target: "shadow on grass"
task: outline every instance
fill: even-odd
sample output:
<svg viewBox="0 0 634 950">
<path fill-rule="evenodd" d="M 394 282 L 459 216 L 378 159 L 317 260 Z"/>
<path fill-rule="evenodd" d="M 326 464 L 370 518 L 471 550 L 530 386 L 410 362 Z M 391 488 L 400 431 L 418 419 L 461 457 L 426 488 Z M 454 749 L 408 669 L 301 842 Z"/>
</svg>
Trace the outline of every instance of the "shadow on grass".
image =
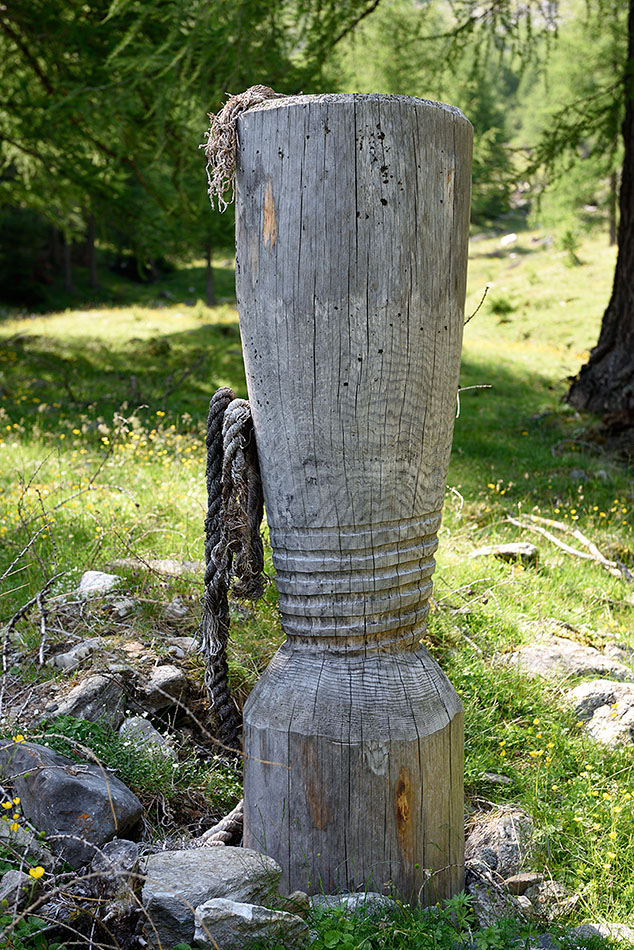
<svg viewBox="0 0 634 950">
<path fill-rule="evenodd" d="M 36 313 L 40 315 L 72 309 L 88 309 L 103 306 L 163 306 L 166 302 L 193 307 L 197 302 L 206 300 L 206 269 L 203 263 L 181 265 L 165 272 L 156 280 L 134 280 L 112 270 L 109 265 L 111 255 L 99 254 L 98 288 L 90 287 L 88 268 L 73 267 L 73 291 L 65 290 L 61 277 L 56 276 L 52 284 L 40 287 L 42 300 L 29 306 L 15 307 L 0 300 L 0 320 L 10 318 L 16 313 Z M 225 259 L 213 266 L 214 289 L 218 302 L 235 300 L 234 266 L 231 251 L 227 251 Z"/>
<path fill-rule="evenodd" d="M 1 385 L 3 390 L 4 428 L 18 423 L 27 438 L 29 432 L 61 433 L 75 420 L 83 422 L 98 443 L 97 419 L 111 420 L 115 411 L 133 412 L 138 406 L 149 406 L 149 413 L 166 413 L 165 422 L 178 422 L 179 429 L 203 430 L 210 396 L 220 385 L 232 385 L 239 396 L 247 395 L 237 318 L 204 324 L 185 331 L 161 334 L 149 339 L 131 338 L 112 344 L 96 338 L 92 340 L 24 334 L 11 337 L 0 354 Z M 462 493 L 475 496 L 487 483 L 501 480 L 522 484 L 535 503 L 544 502 L 548 488 L 538 480 L 559 473 L 566 477 L 571 468 L 596 464 L 597 455 L 576 442 L 574 435 L 583 423 L 579 416 L 562 403 L 565 381 L 554 382 L 539 372 L 522 372 L 503 361 L 472 360 L 467 356 L 462 362 L 461 387 L 490 384 L 492 388 L 469 390 L 460 394 L 460 415 L 456 422 L 449 484 L 460 484 Z M 556 453 L 553 447 L 567 440 L 570 444 L 564 452 Z"/>
<path fill-rule="evenodd" d="M 19 423 L 27 433 L 36 426 L 41 431 L 55 431 L 71 417 L 109 418 L 125 404 L 130 412 L 143 404 L 174 417 L 188 412 L 194 424 L 206 418 L 209 399 L 218 386 L 232 384 L 240 396 L 246 394 L 237 318 L 229 322 L 205 324 L 181 333 L 166 334 L 143 340 L 132 337 L 123 343 L 109 344 L 102 340 L 62 339 L 45 335 L 19 334 L 7 341 L 0 353 L 5 424 Z"/>
</svg>

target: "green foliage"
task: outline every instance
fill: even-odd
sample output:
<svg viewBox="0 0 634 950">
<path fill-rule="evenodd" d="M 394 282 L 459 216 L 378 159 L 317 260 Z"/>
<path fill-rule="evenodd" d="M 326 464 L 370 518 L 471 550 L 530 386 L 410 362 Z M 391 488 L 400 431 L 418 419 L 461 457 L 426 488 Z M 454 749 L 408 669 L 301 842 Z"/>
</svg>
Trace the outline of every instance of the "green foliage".
<svg viewBox="0 0 634 950">
<path fill-rule="evenodd" d="M 175 800 L 186 791 L 201 790 L 219 812 L 232 807 L 241 795 L 240 784 L 232 770 L 225 768 L 218 762 L 211 764 L 202 762 L 190 753 L 185 753 L 177 762 L 155 750 L 140 748 L 105 725 L 65 716 L 43 724 L 42 734 L 37 737 L 38 741 L 73 759 L 96 761 L 115 772 L 121 780 L 146 802 L 153 796 L 160 796 L 167 802 Z"/>
<path fill-rule="evenodd" d="M 232 244 L 231 218 L 212 214 L 207 199 L 203 157 L 198 148 L 206 127 L 206 111 L 219 109 L 228 90 L 237 92 L 255 83 L 269 83 L 288 93 L 318 88 L 326 54 L 369 8 L 362 0 L 273 0 L 220 0 L 210 13 L 208 0 L 178 0 L 167 5 L 132 0 L 35 0 L 28 4 L 0 8 L 0 53 L 4 63 L 2 90 L 5 108 L 0 116 L 0 205 L 36 210 L 64 233 L 68 241 L 84 239 L 89 219 L 96 220 L 99 240 L 146 262 L 161 255 L 190 256 Z"/>
<path fill-rule="evenodd" d="M 490 298 L 488 305 L 492 313 L 501 318 L 504 318 L 516 310 L 515 304 L 505 296 L 499 295 Z"/>
<path fill-rule="evenodd" d="M 568 0 L 562 7 L 557 41 L 544 51 L 526 74 L 519 92 L 518 114 L 522 124 L 513 142 L 529 154 L 529 171 L 539 200 L 533 200 L 532 217 L 549 226 L 564 225 L 588 228 L 605 226 L 610 215 L 616 214 L 616 192 L 623 155 L 621 129 L 624 113 L 623 85 L 627 59 L 627 6 L 615 0 L 600 0 L 592 4 Z"/>
<path fill-rule="evenodd" d="M 48 928 L 48 922 L 41 918 L 31 915 L 15 920 L 11 915 L 0 915 L 0 933 L 7 936 L 7 942 L 4 946 L 9 950 L 62 950 L 63 945 L 57 941 L 49 941 L 43 931 Z"/>
</svg>

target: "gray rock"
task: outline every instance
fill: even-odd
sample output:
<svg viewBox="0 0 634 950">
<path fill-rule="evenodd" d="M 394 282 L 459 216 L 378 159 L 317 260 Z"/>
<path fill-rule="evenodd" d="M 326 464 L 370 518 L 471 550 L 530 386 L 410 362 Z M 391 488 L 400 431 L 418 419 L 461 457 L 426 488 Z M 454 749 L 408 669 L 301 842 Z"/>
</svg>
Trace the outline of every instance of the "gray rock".
<svg viewBox="0 0 634 950">
<path fill-rule="evenodd" d="M 170 707 L 177 700 L 181 699 L 187 687 L 187 681 L 184 673 L 180 668 L 170 664 L 166 664 L 154 668 L 148 680 L 139 689 L 139 702 L 146 711 L 153 713 Z"/>
<path fill-rule="evenodd" d="M 167 640 L 169 653 L 179 658 L 183 658 L 188 654 L 194 652 L 196 648 L 196 640 L 192 637 L 187 637 L 169 637 Z"/>
<path fill-rule="evenodd" d="M 624 643 L 616 642 L 607 645 L 604 649 L 604 654 L 612 658 L 620 661 L 630 666 L 634 666 L 634 648 Z"/>
<path fill-rule="evenodd" d="M 469 556 L 472 558 L 486 556 L 494 556 L 506 561 L 515 561 L 519 560 L 525 563 L 536 563 L 538 559 L 538 550 L 536 546 L 528 542 L 511 543 L 483 546 L 471 552 Z"/>
<path fill-rule="evenodd" d="M 283 901 L 280 909 L 298 916 L 305 917 L 309 914 L 311 907 L 310 899 L 307 893 L 299 890 L 291 892 Z"/>
<path fill-rule="evenodd" d="M 26 873 L 19 870 L 9 870 L 2 877 L 0 881 L 0 906 L 3 901 L 7 901 L 6 910 L 10 913 L 19 908 L 26 902 L 33 891 L 35 887 L 35 880 Z"/>
<path fill-rule="evenodd" d="M 503 879 L 519 873 L 530 858 L 533 850 L 533 823 L 529 815 L 517 808 L 507 807 L 497 810 L 478 814 L 472 821 L 465 843 L 465 860 L 474 862 L 481 861 L 483 849 L 491 849 L 497 857 L 496 871 Z"/>
<path fill-rule="evenodd" d="M 531 902 L 539 915 L 548 919 L 553 919 L 568 909 L 572 909 L 579 896 L 570 894 L 563 885 L 556 881 L 549 880 L 532 885 L 525 891 L 525 895 Z"/>
<path fill-rule="evenodd" d="M 353 893 L 345 893 L 333 895 L 315 895 L 310 898 L 311 907 L 318 910 L 343 909 L 347 914 L 364 913 L 370 916 L 382 916 L 395 905 L 390 898 L 377 892 L 362 891 Z"/>
<path fill-rule="evenodd" d="M 177 759 L 177 753 L 167 738 L 161 735 L 147 719 L 138 716 L 126 719 L 122 724 L 119 730 L 119 735 L 123 740 L 142 751 L 172 759 Z"/>
<path fill-rule="evenodd" d="M 520 916 L 526 916 L 525 909 L 521 902 L 524 898 L 514 897 L 493 881 L 482 878 L 468 885 L 466 889 L 472 899 L 471 906 L 474 914 L 480 926 L 485 928 L 491 926 L 503 918 L 510 918 Z"/>
<path fill-rule="evenodd" d="M 581 684 L 568 692 L 568 699 L 573 705 L 577 719 L 585 721 L 587 734 L 595 740 L 607 746 L 613 747 L 634 740 L 634 685 L 602 679 Z"/>
<path fill-rule="evenodd" d="M 135 826 L 141 817 L 143 809 L 139 799 L 117 778 L 96 764 L 79 764 L 44 747 L 33 743 L 2 742 L 0 746 L 0 772 L 20 797 L 23 814 L 38 830 L 45 833 L 48 845 L 60 856 L 75 868 L 82 866 L 93 858 L 96 848 L 100 848 L 117 834 L 124 834 Z"/>
<path fill-rule="evenodd" d="M 194 941 L 201 950 L 215 950 L 220 947 L 224 950 L 241 950 L 249 944 L 258 940 L 265 941 L 274 941 L 289 949 L 305 947 L 309 939 L 309 927 L 301 917 L 279 910 L 272 910 L 262 906 L 219 898 L 208 901 L 196 908 Z"/>
<path fill-rule="evenodd" d="M 118 587 L 122 580 L 120 576 L 99 571 L 87 571 L 82 575 L 77 592 L 82 598 L 87 598 L 91 596 L 102 595 L 106 594 Z"/>
<path fill-rule="evenodd" d="M 523 672 L 530 676 L 549 677 L 603 675 L 621 681 L 634 680 L 634 672 L 618 660 L 606 656 L 598 650 L 563 637 L 554 636 L 543 641 L 522 646 L 519 650 L 505 657 L 505 661 L 516 666 Z"/>
<path fill-rule="evenodd" d="M 574 481 L 583 482 L 587 481 L 588 476 L 585 470 L 578 468 L 572 468 L 569 473 L 569 478 Z"/>
<path fill-rule="evenodd" d="M 221 897 L 241 903 L 259 903 L 273 897 L 281 875 L 281 868 L 269 857 L 249 849 L 228 846 L 220 848 L 200 849 L 185 851 L 159 852 L 148 857 L 144 873 L 146 878 L 142 892 L 142 903 L 156 931 L 147 923 L 144 935 L 152 947 L 160 947 L 157 938 L 164 947 L 171 947 L 181 942 L 191 942 L 194 935 L 194 909 L 212 899 Z"/>
<path fill-rule="evenodd" d="M 634 928 L 622 923 L 616 923 L 605 922 L 601 923 L 586 923 L 576 927 L 568 932 L 567 936 L 573 938 L 588 939 L 594 937 L 600 937 L 606 939 L 617 940 L 624 943 L 634 945 Z"/>
<path fill-rule="evenodd" d="M 105 844 L 94 856 L 91 862 L 90 869 L 91 874 L 96 874 L 97 878 L 91 880 L 91 886 L 96 894 L 101 898 L 125 897 L 134 881 L 134 876 L 139 864 L 139 849 L 137 843 L 124 839 L 115 838 Z"/>
<path fill-rule="evenodd" d="M 481 865 L 490 870 L 497 871 L 498 859 L 497 851 L 490 847 L 481 847 L 477 852 L 477 858 L 473 859 L 470 859 L 470 865 L 474 864 L 477 866 Z"/>
<path fill-rule="evenodd" d="M 515 905 L 520 912 L 526 917 L 532 916 L 534 908 L 529 898 L 521 894 L 514 897 Z"/>
<path fill-rule="evenodd" d="M 77 644 L 69 651 L 55 655 L 47 660 L 47 665 L 65 670 L 71 670 L 78 666 L 82 660 L 86 659 L 96 650 L 104 644 L 101 638 L 93 638 L 84 640 Z"/>
<path fill-rule="evenodd" d="M 561 944 L 551 934 L 547 933 L 538 936 L 535 941 L 531 943 L 531 947 L 535 950 L 559 950 Z"/>
<path fill-rule="evenodd" d="M 179 598 L 175 598 L 164 608 L 164 612 L 166 619 L 172 622 L 177 622 L 185 618 L 188 613 L 188 608 Z"/>
<path fill-rule="evenodd" d="M 123 620 L 135 614 L 139 611 L 141 605 L 136 599 L 129 597 L 121 597 L 113 600 L 110 605 L 110 608 L 115 617 L 120 620 Z"/>
<path fill-rule="evenodd" d="M 543 875 L 535 872 L 526 872 L 513 875 L 505 879 L 504 885 L 510 893 L 517 896 L 525 894 L 529 887 L 542 883 L 544 879 Z"/>
<path fill-rule="evenodd" d="M 490 772 L 485 772 L 480 775 L 480 779 L 493 785 L 504 786 L 513 785 L 513 780 L 509 777 L 502 774 Z"/>
<path fill-rule="evenodd" d="M 114 728 L 118 728 L 124 718 L 125 700 L 124 691 L 116 679 L 97 674 L 88 677 L 75 687 L 65 696 L 46 707 L 45 711 L 48 715 L 63 716 L 72 716 L 79 719 L 95 722 L 102 721 L 106 722 Z"/>
</svg>

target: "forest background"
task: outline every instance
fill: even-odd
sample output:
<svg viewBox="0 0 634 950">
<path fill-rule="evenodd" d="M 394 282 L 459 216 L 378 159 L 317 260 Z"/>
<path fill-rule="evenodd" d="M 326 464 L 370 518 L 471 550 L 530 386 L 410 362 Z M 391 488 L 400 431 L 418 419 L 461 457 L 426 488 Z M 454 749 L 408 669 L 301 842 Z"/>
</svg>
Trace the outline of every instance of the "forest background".
<svg viewBox="0 0 634 950">
<path fill-rule="evenodd" d="M 0 300 L 8 306 L 45 307 L 71 303 L 102 283 L 101 266 L 144 280 L 179 262 L 205 256 L 208 264 L 207 303 L 213 302 L 212 252 L 233 245 L 232 214 L 211 214 L 205 192 L 202 152 L 207 113 L 219 110 L 226 96 L 261 81 L 284 93 L 332 91 L 398 93 L 442 100 L 460 107 L 475 126 L 473 223 L 476 230 L 514 211 L 549 228 L 573 253 L 583 230 L 600 229 L 613 244 L 616 240 L 619 173 L 624 158 L 620 131 L 624 110 L 622 86 L 627 54 L 627 7 L 618 0 L 565 0 L 560 4 L 497 2 L 478 6 L 469 0 L 384 0 L 319 3 L 297 0 L 149 4 L 138 0 L 37 0 L 0 9 L 0 51 L 3 63 L 0 121 Z"/>
</svg>

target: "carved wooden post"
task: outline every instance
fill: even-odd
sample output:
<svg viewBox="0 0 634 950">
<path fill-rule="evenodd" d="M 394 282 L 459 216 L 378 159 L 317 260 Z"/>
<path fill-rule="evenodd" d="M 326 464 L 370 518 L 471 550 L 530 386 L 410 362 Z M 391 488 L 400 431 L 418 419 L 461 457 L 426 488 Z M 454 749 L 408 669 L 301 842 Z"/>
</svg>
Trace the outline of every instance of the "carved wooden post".
<svg viewBox="0 0 634 950">
<path fill-rule="evenodd" d="M 274 100 L 243 114 L 238 123 L 237 217 L 238 291 L 242 339 L 286 640 L 245 705 L 245 845 L 263 849 L 283 866 L 287 887 L 314 890 L 391 889 L 405 899 L 427 902 L 454 894 L 463 884 L 463 733 L 461 702 L 444 675 L 419 642 L 424 630 L 455 414 L 465 295 L 472 128 L 458 109 L 422 100 L 391 96 L 323 95 Z"/>
</svg>

